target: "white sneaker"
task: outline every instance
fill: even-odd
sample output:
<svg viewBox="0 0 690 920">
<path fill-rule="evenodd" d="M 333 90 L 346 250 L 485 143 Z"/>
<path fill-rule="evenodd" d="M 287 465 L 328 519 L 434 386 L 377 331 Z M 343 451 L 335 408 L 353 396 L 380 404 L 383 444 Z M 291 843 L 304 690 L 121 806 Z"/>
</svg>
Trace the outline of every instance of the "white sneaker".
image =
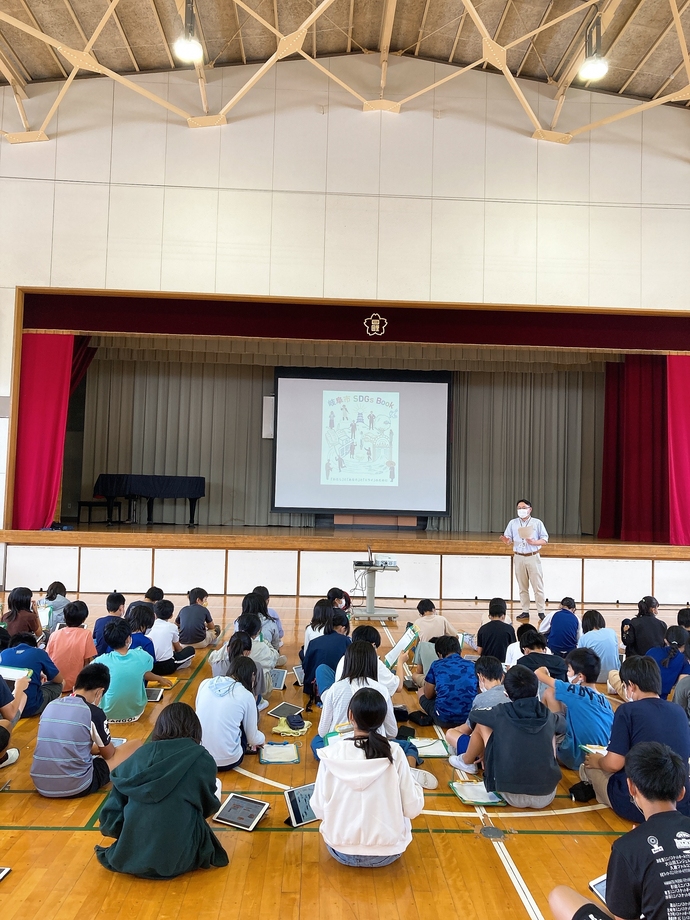
<svg viewBox="0 0 690 920">
<path fill-rule="evenodd" d="M 262 700 L 257 706 L 258 711 L 260 712 L 268 708 L 269 704 L 268 700 L 264 699 L 262 699 Z"/>
<path fill-rule="evenodd" d="M 431 773 L 427 771 L 413 768 L 411 770 L 413 778 L 421 787 L 428 789 L 436 789 L 439 784 L 437 778 Z"/>
<path fill-rule="evenodd" d="M 19 758 L 20 754 L 18 749 L 14 748 L 9 748 L 6 752 L 5 758 L 0 762 L 0 769 L 16 763 Z"/>
<path fill-rule="evenodd" d="M 464 761 L 461 755 L 454 755 L 449 758 L 449 762 L 452 767 L 468 774 L 474 774 L 478 772 L 478 768 L 475 763 L 469 764 Z"/>
</svg>

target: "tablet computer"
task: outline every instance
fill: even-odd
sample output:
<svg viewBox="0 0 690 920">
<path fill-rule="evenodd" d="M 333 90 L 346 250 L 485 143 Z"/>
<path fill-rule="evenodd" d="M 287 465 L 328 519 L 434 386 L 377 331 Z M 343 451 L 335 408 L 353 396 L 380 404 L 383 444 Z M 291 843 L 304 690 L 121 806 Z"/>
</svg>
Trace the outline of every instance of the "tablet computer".
<svg viewBox="0 0 690 920">
<path fill-rule="evenodd" d="M 10 867 L 0 867 L 0 881 L 4 878 L 10 873 L 11 869 Z"/>
<path fill-rule="evenodd" d="M 0 676 L 6 680 L 13 682 L 24 677 L 30 678 L 33 673 L 32 669 L 24 668 L 19 668 L 0 665 Z"/>
<path fill-rule="evenodd" d="M 278 718 L 287 717 L 292 715 L 296 715 L 304 711 L 303 708 L 286 702 L 283 702 L 274 708 L 268 711 L 268 715 Z"/>
<path fill-rule="evenodd" d="M 589 888 L 594 892 L 604 905 L 606 905 L 606 873 L 598 878 L 589 882 Z"/>
<path fill-rule="evenodd" d="M 281 669 L 271 669 L 270 672 L 271 681 L 273 689 L 280 690 L 285 689 L 285 683 L 288 671 Z"/>
<path fill-rule="evenodd" d="M 304 669 L 301 665 L 295 667 L 292 669 L 296 679 L 297 683 L 301 686 L 303 686 L 304 680 Z"/>
<path fill-rule="evenodd" d="M 296 827 L 308 824 L 318 820 L 311 809 L 310 800 L 313 793 L 315 784 L 311 783 L 306 785 L 287 790 L 283 793 L 285 798 L 288 811 L 293 826 Z"/>
<path fill-rule="evenodd" d="M 215 821 L 241 830 L 252 831 L 269 808 L 269 803 L 237 794 L 231 793 L 214 817 Z"/>
<path fill-rule="evenodd" d="M 157 688 L 147 688 L 146 690 L 147 702 L 159 702 L 163 697 L 163 689 Z"/>
</svg>

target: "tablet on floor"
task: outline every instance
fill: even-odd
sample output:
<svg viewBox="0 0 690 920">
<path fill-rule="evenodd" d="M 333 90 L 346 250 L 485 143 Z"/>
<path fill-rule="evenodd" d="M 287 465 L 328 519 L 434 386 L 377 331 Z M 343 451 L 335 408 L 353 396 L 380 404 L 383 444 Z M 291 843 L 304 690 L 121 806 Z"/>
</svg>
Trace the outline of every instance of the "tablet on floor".
<svg viewBox="0 0 690 920">
<path fill-rule="evenodd" d="M 287 675 L 287 670 L 279 669 L 272 669 L 269 671 L 273 688 L 273 689 L 280 690 L 285 689 L 285 683 Z"/>
<path fill-rule="evenodd" d="M 298 827 L 318 820 L 311 809 L 310 800 L 313 793 L 315 784 L 311 783 L 306 785 L 287 790 L 284 793 L 287 807 L 290 818 L 294 827 Z"/>
<path fill-rule="evenodd" d="M 268 711 L 268 715 L 278 718 L 291 716 L 292 715 L 296 715 L 304 711 L 303 708 L 286 702 L 282 702 L 271 710 Z"/>
<path fill-rule="evenodd" d="M 147 702 L 159 702 L 163 697 L 163 689 L 155 688 L 146 688 Z"/>
<path fill-rule="evenodd" d="M 589 888 L 594 892 L 604 905 L 606 905 L 606 882 L 607 876 L 605 874 L 589 882 Z"/>
<path fill-rule="evenodd" d="M 304 670 L 301 665 L 295 667 L 292 669 L 295 676 L 297 682 L 299 686 L 303 686 L 304 680 Z"/>
<path fill-rule="evenodd" d="M 241 830 L 252 831 L 256 826 L 269 808 L 269 803 L 233 793 L 231 793 L 214 817 L 215 821 Z"/>
</svg>

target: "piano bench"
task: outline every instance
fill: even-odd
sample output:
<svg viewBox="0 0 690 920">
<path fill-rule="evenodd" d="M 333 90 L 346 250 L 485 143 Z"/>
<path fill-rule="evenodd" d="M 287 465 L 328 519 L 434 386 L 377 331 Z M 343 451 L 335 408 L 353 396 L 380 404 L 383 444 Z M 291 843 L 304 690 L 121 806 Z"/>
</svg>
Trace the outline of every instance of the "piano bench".
<svg viewBox="0 0 690 920">
<path fill-rule="evenodd" d="M 85 507 L 88 509 L 88 524 L 92 524 L 92 510 L 95 508 L 101 508 L 106 509 L 106 515 L 107 513 L 107 501 L 78 501 L 78 523 L 81 523 L 81 518 L 82 508 Z M 113 508 L 117 511 L 118 523 L 121 523 L 121 501 L 114 501 Z"/>
</svg>

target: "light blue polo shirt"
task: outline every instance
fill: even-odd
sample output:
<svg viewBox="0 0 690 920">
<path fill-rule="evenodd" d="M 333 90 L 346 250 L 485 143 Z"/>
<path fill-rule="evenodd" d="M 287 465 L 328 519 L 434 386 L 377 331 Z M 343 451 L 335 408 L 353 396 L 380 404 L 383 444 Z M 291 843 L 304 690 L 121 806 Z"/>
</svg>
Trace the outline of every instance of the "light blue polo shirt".
<svg viewBox="0 0 690 920">
<path fill-rule="evenodd" d="M 541 546 L 534 546 L 528 543 L 526 538 L 521 537 L 519 533 L 519 529 L 525 527 L 532 527 L 531 539 L 543 539 L 548 541 L 549 537 L 548 533 L 542 521 L 536 518 L 532 517 L 523 522 L 518 516 L 509 522 L 504 532 L 504 536 L 510 539 L 513 544 L 513 552 L 524 555 L 530 555 L 540 551 Z"/>
</svg>

